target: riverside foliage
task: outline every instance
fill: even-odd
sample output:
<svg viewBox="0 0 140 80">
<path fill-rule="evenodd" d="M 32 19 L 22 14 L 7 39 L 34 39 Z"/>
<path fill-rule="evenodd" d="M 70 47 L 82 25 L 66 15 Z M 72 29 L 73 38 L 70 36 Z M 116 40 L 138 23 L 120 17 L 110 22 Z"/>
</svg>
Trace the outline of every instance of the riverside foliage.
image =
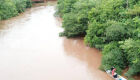
<svg viewBox="0 0 140 80">
<path fill-rule="evenodd" d="M 31 7 L 32 4 L 30 0 L 0 0 L 0 20 L 2 20 L 10 18 L 14 16 L 18 15 L 18 13 L 24 12 L 25 9 Z"/>
<path fill-rule="evenodd" d="M 74 37 L 85 36 L 84 40 L 87 45 L 91 47 L 95 47 L 101 50 L 103 55 L 102 59 L 102 63 L 101 67 L 104 69 L 108 69 L 113 66 L 117 68 L 119 73 L 121 73 L 121 71 L 127 67 L 129 67 L 129 69 L 127 73 L 126 72 L 126 76 L 130 77 L 134 75 L 136 75 L 140 73 L 140 1 L 138 0 L 58 0 L 57 11 L 58 14 L 63 18 L 63 22 L 62 27 L 64 28 L 64 32 L 60 33 L 60 36 L 64 36 L 69 37 L 67 38 Z"/>
</svg>

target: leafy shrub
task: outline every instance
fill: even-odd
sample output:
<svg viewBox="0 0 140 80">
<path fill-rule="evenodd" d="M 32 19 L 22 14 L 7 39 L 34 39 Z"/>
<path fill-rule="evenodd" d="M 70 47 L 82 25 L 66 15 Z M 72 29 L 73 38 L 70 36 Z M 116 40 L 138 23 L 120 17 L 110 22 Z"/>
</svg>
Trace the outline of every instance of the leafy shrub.
<svg viewBox="0 0 140 80">
<path fill-rule="evenodd" d="M 113 24 L 107 28 L 106 29 L 106 34 L 105 32 L 106 36 L 106 39 L 109 41 L 118 41 L 126 39 L 129 35 L 127 34 L 127 30 L 122 24 L 118 23 L 117 24 Z"/>
<path fill-rule="evenodd" d="M 116 42 L 112 42 L 107 45 L 105 45 L 102 53 L 103 54 L 102 61 L 102 67 L 104 67 L 104 69 L 109 69 L 113 66 L 116 68 L 118 73 L 121 73 L 121 70 L 125 68 L 126 66 L 126 62 L 124 56 L 125 58 L 125 56 L 119 47 L 118 43 Z"/>
<path fill-rule="evenodd" d="M 73 10 L 73 4 L 78 0 L 58 0 L 57 3 L 58 4 L 57 7 L 57 15 L 58 13 L 61 17 L 62 16 L 67 13 L 71 12 L 72 8 Z"/>
<path fill-rule="evenodd" d="M 18 13 L 22 12 L 26 9 L 25 8 L 31 7 L 31 1 L 29 0 L 0 0 L 0 20 L 7 19 L 12 17 L 18 15 Z"/>
<path fill-rule="evenodd" d="M 99 49 L 103 48 L 103 47 L 102 43 L 103 45 L 105 41 L 105 36 L 104 38 L 105 34 L 104 36 L 105 28 L 106 26 L 103 25 L 95 21 L 91 23 L 90 22 L 87 32 L 87 34 L 84 39 L 86 44 L 90 46 L 91 47 L 101 48 Z"/>
<path fill-rule="evenodd" d="M 140 39 L 140 28 L 136 28 L 138 29 L 134 30 L 134 35 L 136 39 Z"/>
<path fill-rule="evenodd" d="M 17 10 L 19 13 L 24 12 L 24 11 L 26 8 L 26 0 L 12 0 L 14 1 L 17 8 Z"/>
<path fill-rule="evenodd" d="M 70 13 L 65 15 L 64 14 L 63 21 L 63 26 L 65 30 L 63 30 L 65 31 L 59 34 L 62 36 L 72 37 L 79 36 L 80 33 L 81 35 L 86 33 L 82 32 L 86 30 L 86 26 L 84 27 L 85 26 L 81 26 L 83 25 L 79 23 L 77 19 L 77 15 L 72 13 Z"/>
<path fill-rule="evenodd" d="M 108 20 L 114 20 L 118 21 L 124 17 L 120 14 L 123 12 L 124 12 L 125 6 L 123 5 L 127 4 L 123 1 L 125 0 L 102 0 L 100 4 L 97 4 L 97 7 L 92 8 L 92 9 L 89 13 L 89 19 L 92 21 L 96 20 L 97 22 L 104 23 Z M 99 5 L 101 6 L 98 6 Z"/>
<path fill-rule="evenodd" d="M 127 35 L 129 35 L 129 37 L 135 39 L 139 39 L 139 32 L 140 22 L 140 18 L 139 17 L 135 17 L 131 19 L 127 19 L 124 23 L 124 27 L 125 26 L 127 27 L 125 28 L 127 31 Z"/>
<path fill-rule="evenodd" d="M 140 1 L 138 0 L 130 0 L 129 3 L 129 8 L 126 12 L 127 15 L 134 16 L 139 16 L 140 14 L 140 9 L 139 11 L 140 7 Z"/>
<path fill-rule="evenodd" d="M 29 0 L 13 0 L 13 1 L 15 4 L 17 8 L 17 10 L 19 13 L 24 12 L 26 8 L 31 7 L 31 1 Z"/>
<path fill-rule="evenodd" d="M 11 0 L 0 0 L 0 20 L 7 19 L 17 15 L 18 14 L 17 11 L 16 6 L 14 4 Z"/>
<path fill-rule="evenodd" d="M 32 6 L 32 1 L 31 0 L 27 0 L 26 3 L 26 8 L 31 8 Z"/>
<path fill-rule="evenodd" d="M 133 15 L 137 16 L 140 15 L 140 6 L 134 6 L 134 8 L 133 9 L 129 9 L 126 13 L 128 15 L 135 16 Z"/>
<path fill-rule="evenodd" d="M 127 76 L 131 76 L 136 74 L 140 72 L 140 67 L 139 69 L 140 65 L 140 44 L 139 46 L 140 42 L 139 40 L 127 39 L 129 40 L 127 40 L 120 42 L 121 46 L 120 46 L 124 51 L 127 55 L 127 57 L 126 57 L 128 61 L 129 65 L 129 69 L 127 73 Z"/>
<path fill-rule="evenodd" d="M 59 35 L 62 36 L 73 37 L 86 35 L 85 34 L 88 27 L 88 20 L 89 22 L 88 17 L 87 11 L 88 12 L 92 7 L 93 6 L 95 5 L 91 3 L 94 1 L 90 0 L 80 0 L 78 1 L 74 4 L 73 5 L 74 10 L 73 8 L 70 13 L 65 14 L 63 17 L 63 23 L 62 25 L 64 29 L 64 32 Z"/>
</svg>

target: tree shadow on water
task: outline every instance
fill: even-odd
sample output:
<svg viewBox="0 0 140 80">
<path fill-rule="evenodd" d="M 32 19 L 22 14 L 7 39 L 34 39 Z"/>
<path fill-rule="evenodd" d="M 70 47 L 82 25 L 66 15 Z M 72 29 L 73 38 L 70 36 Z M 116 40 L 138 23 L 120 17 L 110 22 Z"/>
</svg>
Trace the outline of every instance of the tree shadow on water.
<svg viewBox="0 0 140 80">
<path fill-rule="evenodd" d="M 64 44 L 64 50 L 67 56 L 71 56 L 81 61 L 82 62 L 86 63 L 87 65 L 88 70 L 92 73 L 93 77 L 96 77 L 96 79 L 101 80 L 112 80 L 106 73 L 101 71 L 100 69 L 99 71 L 99 67 L 101 63 L 101 56 L 102 58 L 100 51 L 94 48 L 87 47 L 84 43 L 83 38 L 78 38 L 66 39 L 65 37 L 64 41 L 63 46 Z"/>
</svg>

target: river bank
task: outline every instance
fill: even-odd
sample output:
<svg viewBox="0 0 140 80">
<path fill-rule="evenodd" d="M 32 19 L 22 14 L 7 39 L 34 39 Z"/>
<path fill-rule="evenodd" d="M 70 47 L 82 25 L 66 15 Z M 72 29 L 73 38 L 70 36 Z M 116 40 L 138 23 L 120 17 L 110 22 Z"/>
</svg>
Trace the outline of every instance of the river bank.
<svg viewBox="0 0 140 80">
<path fill-rule="evenodd" d="M 3 80 L 56 80 L 112 80 L 106 73 L 99 70 L 98 68 L 100 64 L 101 60 L 101 55 L 99 51 L 95 49 L 91 48 L 88 47 L 84 45 L 83 39 L 78 38 L 72 39 L 68 39 L 59 37 L 58 33 L 64 30 L 61 27 L 61 20 L 58 20 L 58 18 L 54 17 L 55 9 L 55 5 L 42 5 L 36 4 L 40 6 L 35 6 L 16 17 L 6 20 L 0 22 L 1 27 L 0 30 L 0 66 L 0 79 Z"/>
<path fill-rule="evenodd" d="M 127 67 L 129 71 L 125 72 L 125 76 L 129 77 L 128 78 L 128 79 L 133 80 L 133 76 L 139 75 L 140 71 L 140 44 L 140 26 L 140 17 L 138 16 L 139 12 L 140 12 L 138 8 L 140 8 L 139 3 L 140 5 L 140 1 L 135 1 L 129 2 L 122 0 L 72 0 L 58 0 L 57 7 L 57 13 L 63 20 L 62 26 L 64 30 L 59 34 L 61 37 L 64 36 L 68 38 L 70 38 L 84 36 L 84 40 L 85 44 L 93 48 L 98 48 L 96 49 L 102 50 L 102 63 L 100 68 L 103 70 L 107 70 L 111 68 L 113 66 L 117 69 L 116 73 L 121 74 Z"/>
</svg>

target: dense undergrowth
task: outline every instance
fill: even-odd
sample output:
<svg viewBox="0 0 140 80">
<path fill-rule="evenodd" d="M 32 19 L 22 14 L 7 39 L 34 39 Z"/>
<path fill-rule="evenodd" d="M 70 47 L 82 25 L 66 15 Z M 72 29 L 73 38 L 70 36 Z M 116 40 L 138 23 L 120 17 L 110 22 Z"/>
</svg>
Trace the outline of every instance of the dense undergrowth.
<svg viewBox="0 0 140 80">
<path fill-rule="evenodd" d="M 58 0 L 57 10 L 57 14 L 58 14 L 63 18 L 63 22 L 62 27 L 64 28 L 64 32 L 60 32 L 60 36 L 64 36 L 69 37 L 67 38 L 74 37 L 85 36 L 84 40 L 87 45 L 91 47 L 95 47 L 101 50 L 103 55 L 101 68 L 104 69 L 109 69 L 113 66 L 117 68 L 117 72 L 120 73 L 124 69 L 128 67 L 129 67 L 129 69 L 126 74 L 126 76 L 131 77 L 140 73 L 140 1 L 138 0 Z"/>
<path fill-rule="evenodd" d="M 27 8 L 30 8 L 32 5 L 31 0 L 0 0 L 0 20 L 4 20 L 12 17 L 18 15 L 18 13 L 25 12 L 23 11 Z"/>
</svg>

